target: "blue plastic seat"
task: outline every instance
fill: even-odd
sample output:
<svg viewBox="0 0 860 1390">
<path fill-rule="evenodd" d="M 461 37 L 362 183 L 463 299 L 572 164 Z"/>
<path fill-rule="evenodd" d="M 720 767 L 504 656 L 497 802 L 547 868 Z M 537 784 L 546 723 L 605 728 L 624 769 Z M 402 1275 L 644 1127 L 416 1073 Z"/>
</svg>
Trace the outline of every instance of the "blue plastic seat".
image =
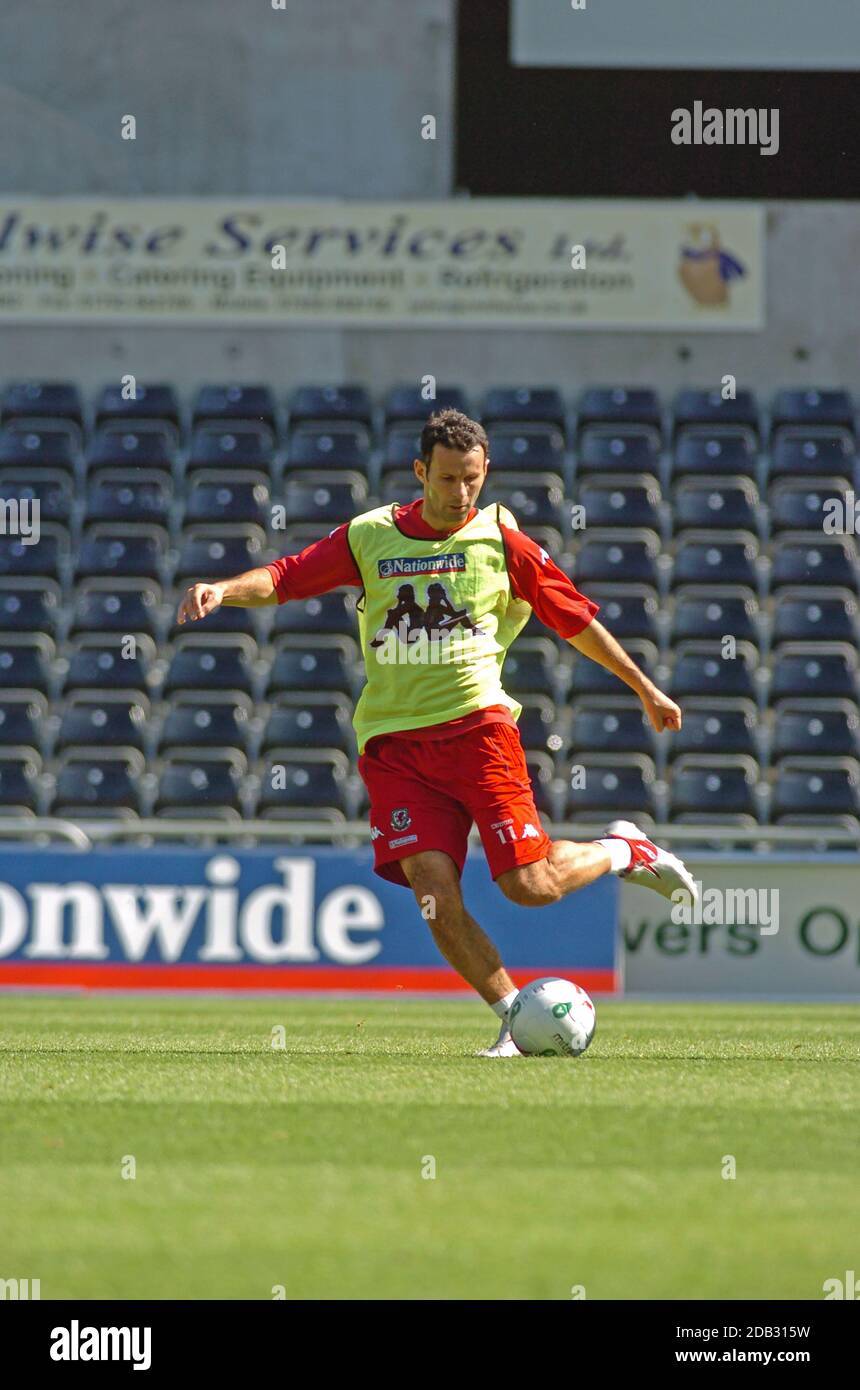
<svg viewBox="0 0 860 1390">
<path fill-rule="evenodd" d="M 535 424 L 517 426 L 496 424 L 489 427 L 488 432 L 490 466 L 493 473 L 548 471 L 556 474 L 561 473 L 564 467 L 564 436 L 561 430 L 554 426 Z"/>
<path fill-rule="evenodd" d="M 627 474 L 607 475 L 593 474 L 583 479 L 576 491 L 575 502 L 585 508 L 585 519 L 588 527 L 646 527 L 659 531 L 661 526 L 660 507 L 661 496 L 659 483 L 652 474 Z"/>
<path fill-rule="evenodd" d="M 451 408 L 470 416 L 470 405 L 465 392 L 458 386 L 436 385 L 434 399 L 425 399 L 420 386 L 408 384 L 393 387 L 386 396 L 384 406 L 385 420 L 389 424 L 405 421 L 423 421 L 432 413 Z"/>
<path fill-rule="evenodd" d="M 557 426 L 563 430 L 565 423 L 565 407 L 559 391 L 551 387 L 494 387 L 487 391 L 482 403 L 480 415 L 485 427 L 493 423 L 543 423 Z"/>
<path fill-rule="evenodd" d="M 787 426 L 816 426 L 825 425 L 852 429 L 854 424 L 854 407 L 851 395 L 848 391 L 840 389 L 793 388 L 780 390 L 776 395 L 771 407 L 771 425 L 774 430 Z"/>
<path fill-rule="evenodd" d="M 642 428 L 598 425 L 583 429 L 580 435 L 576 460 L 576 473 L 577 479 L 589 473 L 598 472 L 602 473 L 615 472 L 627 474 L 634 472 L 656 473 L 659 467 L 660 449 L 660 434 L 652 428 Z"/>
<path fill-rule="evenodd" d="M 203 421 L 244 421 L 264 424 L 274 434 L 276 430 L 276 407 L 274 397 L 269 386 L 235 384 L 204 384 L 198 391 L 192 410 L 192 422 L 195 427 Z"/>
<path fill-rule="evenodd" d="M 332 386 L 303 386 L 295 390 L 287 402 L 291 429 L 296 423 L 310 420 L 339 421 L 355 421 L 367 424 L 371 423 L 373 411 L 370 397 L 364 388 L 352 385 Z"/>
<path fill-rule="evenodd" d="M 648 425 L 659 432 L 662 424 L 662 412 L 656 391 L 651 388 L 608 386 L 586 388 L 582 393 L 577 404 L 577 422 L 580 429 L 588 425 L 599 424 L 627 425 L 631 424 Z"/>
<path fill-rule="evenodd" d="M 179 403 L 173 387 L 165 384 L 148 384 L 136 383 L 134 397 L 130 399 L 120 383 L 110 383 L 104 387 L 96 401 L 94 413 L 97 427 L 107 422 L 125 423 L 143 420 L 157 420 L 168 421 L 178 430 L 181 418 Z"/>
<path fill-rule="evenodd" d="M 724 398 L 722 390 L 689 388 L 679 391 L 673 406 L 673 417 L 674 429 L 678 431 L 686 427 L 708 425 L 731 426 L 742 426 L 757 433 L 759 429 L 759 410 L 754 393 L 746 388 L 737 389 L 734 398 Z"/>
</svg>

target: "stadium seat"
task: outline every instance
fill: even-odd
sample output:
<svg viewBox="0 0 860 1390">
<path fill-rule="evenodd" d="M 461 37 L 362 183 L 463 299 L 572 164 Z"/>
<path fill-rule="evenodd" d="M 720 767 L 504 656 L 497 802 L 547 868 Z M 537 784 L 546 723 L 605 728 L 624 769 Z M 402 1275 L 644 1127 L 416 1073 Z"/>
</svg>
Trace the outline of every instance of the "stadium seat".
<svg viewBox="0 0 860 1390">
<path fill-rule="evenodd" d="M 96 523 L 87 530 L 81 541 L 75 565 L 76 579 L 113 577 L 151 579 L 164 583 L 166 576 L 168 538 L 166 530 L 160 526 L 111 523 Z"/>
<path fill-rule="evenodd" d="M 724 397 L 721 390 L 711 389 L 685 389 L 680 391 L 675 400 L 672 411 L 674 429 L 676 433 L 685 428 L 699 426 L 741 426 L 755 433 L 759 432 L 759 410 L 754 394 L 748 389 L 742 388 L 737 390 L 733 399 Z"/>
<path fill-rule="evenodd" d="M 673 767 L 670 789 L 670 818 L 674 819 L 680 815 L 742 815 L 757 818 L 759 809 L 755 789 L 760 779 L 759 765 L 753 757 L 719 754 L 709 755 L 699 754 L 679 757 Z"/>
<path fill-rule="evenodd" d="M 756 564 L 758 553 L 758 542 L 756 537 L 748 531 L 716 531 L 692 530 L 677 533 L 675 539 L 674 560 L 671 583 L 673 589 L 683 584 L 740 585 L 758 591 L 759 579 Z"/>
<path fill-rule="evenodd" d="M 49 704 L 45 696 L 34 690 L 4 690 L 0 695 L 0 746 L 16 745 L 22 748 L 33 749 L 41 755 L 46 751 Z"/>
<path fill-rule="evenodd" d="M 380 505 L 395 503 L 405 505 L 423 497 L 423 485 L 417 478 L 414 471 L 410 470 L 392 470 L 383 473 L 380 482 Z M 479 502 L 483 506 L 483 496 Z"/>
<path fill-rule="evenodd" d="M 760 640 L 760 621 L 758 601 L 753 590 L 743 586 L 684 585 L 676 590 L 671 615 L 671 640 L 673 644 L 686 640 L 706 639 L 719 640 L 728 635 L 757 646 Z"/>
<path fill-rule="evenodd" d="M 845 521 L 853 516 L 853 498 L 848 497 L 848 480 L 837 476 L 787 478 L 778 481 L 769 489 L 770 528 L 772 533 L 787 530 L 823 530 L 827 535 L 826 526 L 833 527 L 834 519 L 841 530 Z"/>
<path fill-rule="evenodd" d="M 860 816 L 860 764 L 855 758 L 817 757 L 809 758 L 786 758 L 780 761 L 773 774 L 771 817 L 776 824 L 783 823 L 787 817 L 812 816 L 830 820 L 843 814 Z"/>
<path fill-rule="evenodd" d="M 265 473 L 250 471 L 238 479 L 232 471 L 225 469 L 199 469 L 190 477 L 182 520 L 183 527 L 212 523 L 253 525 L 264 530 L 269 527 L 272 517 L 271 487 Z"/>
<path fill-rule="evenodd" d="M 547 696 L 532 695 L 524 706 L 517 722 L 520 738 L 524 749 L 556 756 L 560 754 L 564 745 L 564 740 L 558 728 L 558 718 L 554 702 Z"/>
<path fill-rule="evenodd" d="M 55 646 L 51 637 L 42 633 L 23 633 L 4 634 L 0 649 L 0 688 L 26 688 L 49 694 L 54 686 L 53 664 L 55 656 Z"/>
<path fill-rule="evenodd" d="M 685 429 L 679 434 L 671 460 L 670 469 L 673 479 L 691 476 L 753 475 L 756 465 L 756 443 L 754 435 L 750 431 L 727 428 L 722 430 L 715 427 L 710 429 L 696 428 Z"/>
<path fill-rule="evenodd" d="M 291 430 L 296 423 L 311 421 L 350 421 L 370 425 L 373 417 L 372 403 L 365 389 L 358 386 L 303 386 L 294 391 L 287 403 Z"/>
<path fill-rule="evenodd" d="M 311 429 L 307 427 L 293 430 L 289 437 L 287 457 L 287 471 L 298 469 L 314 470 L 321 469 L 356 470 L 366 474 L 370 459 L 370 438 L 367 430 L 362 426 L 343 424 Z M 410 465 L 416 454 L 410 453 L 398 458 L 394 466 L 401 468 Z M 404 440 L 411 437 L 412 431 L 403 431 Z"/>
<path fill-rule="evenodd" d="M 558 653 L 555 643 L 545 637 L 532 638 L 520 638 L 505 656 L 502 679 L 506 690 L 516 698 L 533 694 L 554 698 L 561 674 L 558 667 Z"/>
<path fill-rule="evenodd" d="M 85 470 L 88 477 L 104 468 L 127 468 L 131 466 L 158 470 L 170 474 L 173 470 L 178 448 L 178 440 L 175 432 L 169 425 L 141 424 L 136 422 L 134 426 L 109 425 L 97 431 L 90 443 L 85 456 Z"/>
<path fill-rule="evenodd" d="M 757 697 L 755 676 L 758 660 L 756 649 L 749 642 L 737 641 L 735 658 L 723 658 L 723 645 L 721 641 L 682 641 L 675 650 L 670 687 L 672 698 L 676 700 L 690 696 L 725 697 L 745 698 L 755 702 Z"/>
<path fill-rule="evenodd" d="M 857 600 L 849 589 L 807 588 L 784 588 L 776 595 L 772 620 L 772 640 L 774 645 L 789 641 L 843 641 L 857 645 Z"/>
<path fill-rule="evenodd" d="M 142 702 L 139 695 L 129 696 L 115 690 L 106 690 L 89 695 L 74 695 L 65 702 L 62 709 L 55 747 L 60 750 L 83 745 L 132 747 L 144 751 L 147 719 L 149 715 L 149 701 Z"/>
<path fill-rule="evenodd" d="M 588 594 L 590 585 L 602 582 L 632 582 L 658 587 L 657 559 L 661 549 L 659 536 L 652 529 L 632 527 L 620 533 L 617 528 L 588 528 L 575 553 L 575 583 Z"/>
<path fill-rule="evenodd" d="M 783 644 L 776 653 L 772 665 L 770 701 L 804 697 L 839 698 L 857 699 L 857 650 L 846 643 L 814 642 Z"/>
<path fill-rule="evenodd" d="M 785 532 L 772 544 L 771 588 L 775 590 L 787 586 L 809 585 L 838 586 L 857 592 L 857 553 L 853 538 L 843 536 L 801 532 Z"/>
<path fill-rule="evenodd" d="M 344 753 L 334 750 L 303 750 L 299 758 L 286 749 L 271 748 L 260 766 L 256 813 L 261 816 L 278 809 L 303 810 L 309 820 L 322 808 L 329 808 L 344 812 L 348 810 L 346 782 L 350 765 Z"/>
<path fill-rule="evenodd" d="M 238 421 L 259 423 L 265 425 L 274 437 L 277 432 L 276 409 L 274 397 L 268 386 L 231 384 L 227 385 L 216 385 L 206 384 L 199 389 L 192 408 L 192 423 L 195 428 L 205 421 Z"/>
<path fill-rule="evenodd" d="M 771 427 L 774 431 L 787 426 L 806 426 L 817 427 L 821 425 L 840 427 L 850 430 L 854 428 L 854 409 L 851 394 L 844 389 L 781 389 L 776 395 L 771 408 Z"/>
<path fill-rule="evenodd" d="M 0 401 L 0 423 L 21 419 L 34 420 L 68 420 L 81 427 L 83 422 L 82 404 L 77 387 L 71 383 L 9 382 Z"/>
<path fill-rule="evenodd" d="M 849 480 L 853 477 L 856 464 L 856 452 L 853 436 L 843 429 L 829 429 L 789 428 L 779 431 L 767 456 L 767 475 L 769 481 L 780 477 L 839 476 Z"/>
<path fill-rule="evenodd" d="M 254 665 L 257 654 L 256 643 L 247 635 L 215 634 L 209 635 L 193 633 L 178 637 L 173 645 L 162 690 L 163 695 L 168 696 L 179 690 L 207 691 L 211 690 L 236 691 L 249 695 L 255 694 L 255 678 Z"/>
<path fill-rule="evenodd" d="M 775 709 L 771 743 L 771 757 L 774 762 L 786 757 L 852 756 L 857 757 L 860 753 L 860 712 L 856 703 L 852 700 L 815 698 L 806 700 L 781 700 Z"/>
<path fill-rule="evenodd" d="M 332 634 L 355 635 L 357 630 L 355 607 L 358 591 L 339 589 L 305 600 L 291 600 L 277 607 L 273 615 L 272 636 L 288 633 L 303 634 L 311 637 L 318 634 Z"/>
<path fill-rule="evenodd" d="M 603 666 L 578 653 L 574 658 L 570 688 L 570 697 L 616 695 L 623 692 L 624 686 L 617 676 Z M 657 660 L 657 648 L 650 642 L 633 639 L 625 642 L 625 649 L 649 678 L 653 677 Z"/>
<path fill-rule="evenodd" d="M 55 523 L 40 522 L 36 527 L 34 518 L 30 517 L 26 523 L 27 529 L 19 535 L 0 535 L 0 577 L 38 577 L 61 582 L 67 571 L 71 557 L 71 544 L 68 529 Z"/>
<path fill-rule="evenodd" d="M 152 581 L 130 580 L 84 580 L 74 593 L 70 627 L 71 636 L 84 632 L 110 632 L 126 634 L 145 633 L 153 637 L 157 635 L 159 623 L 160 588 Z"/>
<path fill-rule="evenodd" d="M 0 578 L 0 633 L 18 632 L 23 633 L 42 632 L 55 637 L 63 612 L 61 586 L 55 581 L 40 577 L 10 577 Z"/>
<path fill-rule="evenodd" d="M 158 752 L 167 756 L 183 748 L 201 747 L 226 749 L 235 748 L 247 754 L 249 750 L 250 726 L 254 707 L 250 699 L 235 692 L 209 691 L 205 697 L 180 691 L 176 693 L 167 710 L 162 726 L 158 743 Z"/>
<path fill-rule="evenodd" d="M 41 759 L 32 749 L 14 752 L 10 749 L 1 749 L 0 754 L 0 802 L 5 816 L 18 815 L 28 812 L 39 812 L 42 801 L 42 795 L 40 783 Z"/>
<path fill-rule="evenodd" d="M 358 654 L 356 644 L 349 637 L 323 636 L 314 638 L 288 635 L 278 638 L 274 644 L 274 655 L 269 674 L 267 693 L 273 695 L 288 691 L 325 691 L 350 694 L 357 668 Z"/>
<path fill-rule="evenodd" d="M 257 474 L 271 475 L 275 451 L 275 438 L 265 425 L 237 422 L 229 427 L 204 426 L 195 428 L 184 469 L 186 477 L 202 469 L 238 470 L 244 472 L 250 470 Z"/>
<path fill-rule="evenodd" d="M 575 463 L 575 471 L 577 479 L 589 473 L 598 472 L 602 473 L 615 472 L 628 474 L 634 472 L 658 473 L 661 443 L 659 432 L 653 429 L 628 427 L 594 426 L 583 430 L 580 435 Z"/>
<path fill-rule="evenodd" d="M 7 503 L 12 500 L 17 501 L 21 509 L 20 516 L 25 521 L 32 516 L 35 520 L 35 509 L 32 504 L 38 499 L 38 515 L 40 523 L 59 523 L 65 526 L 69 524 L 74 504 L 74 493 L 73 480 L 69 473 L 59 468 L 43 468 L 28 464 L 0 466 L 0 499 Z"/>
<path fill-rule="evenodd" d="M 599 620 L 606 625 L 617 639 L 641 638 L 659 643 L 659 630 L 657 622 L 659 607 L 657 591 L 649 585 L 598 582 L 588 586 L 588 597 L 599 605 Z"/>
<path fill-rule="evenodd" d="M 311 748 L 334 749 L 351 754 L 355 752 L 355 738 L 351 722 L 351 702 L 341 696 L 321 695 L 313 691 L 302 694 L 282 694 L 271 707 L 260 746 L 263 754 L 275 747 L 296 750 Z"/>
<path fill-rule="evenodd" d="M 539 423 L 556 426 L 563 431 L 565 426 L 565 408 L 559 390 L 547 387 L 498 387 L 487 390 L 482 403 L 480 414 L 481 421 L 485 428 L 492 424 L 535 424 Z"/>
<path fill-rule="evenodd" d="M 290 522 L 318 522 L 327 529 L 350 520 L 356 515 L 369 509 L 367 485 L 361 474 L 355 471 L 333 471 L 322 478 L 304 472 L 292 473 L 285 478 L 282 495 L 286 518 Z"/>
<path fill-rule="evenodd" d="M 86 525 L 96 522 L 146 522 L 164 526 L 168 524 L 172 493 L 172 485 L 167 475 L 159 470 L 135 469 L 102 469 L 88 484 L 85 501 L 84 520 Z"/>
<path fill-rule="evenodd" d="M 759 500 L 757 488 L 750 478 L 735 474 L 688 476 L 678 481 L 673 489 L 672 504 L 673 527 L 676 532 L 686 528 L 747 530 L 755 535 L 759 530 Z"/>
<path fill-rule="evenodd" d="M 247 768 L 246 758 L 238 749 L 222 748 L 192 748 L 183 755 L 176 753 L 164 758 L 158 781 L 158 788 L 153 809 L 156 815 L 166 816 L 180 809 L 189 812 L 196 810 L 202 816 L 208 815 L 213 808 L 242 811 L 242 784 Z"/>
<path fill-rule="evenodd" d="M 68 666 L 62 682 L 63 692 L 84 689 L 105 689 L 145 691 L 149 688 L 156 649 L 154 641 L 144 634 L 135 635 L 133 649 L 128 642 L 128 634 L 99 633 L 78 635 L 70 643 L 67 656 Z"/>
<path fill-rule="evenodd" d="M 570 757 L 579 762 L 581 753 L 639 753 L 653 756 L 655 751 L 655 737 L 638 700 L 622 695 L 579 699 L 574 706 L 570 737 Z"/>
<path fill-rule="evenodd" d="M 0 429 L 0 463 L 1 467 L 52 469 L 73 475 L 80 448 L 80 437 L 76 427 L 56 425 L 52 427 L 19 425 L 11 425 Z"/>
<path fill-rule="evenodd" d="M 400 385 L 392 388 L 385 397 L 384 412 L 386 424 L 408 421 L 424 421 L 430 413 L 452 408 L 469 416 L 470 410 L 468 399 L 464 391 L 458 386 L 436 386 L 434 398 L 430 400 L 425 399 L 421 387 L 413 385 Z"/>
<path fill-rule="evenodd" d="M 590 527 L 645 527 L 660 532 L 662 525 L 660 510 L 661 496 L 659 482 L 653 475 L 643 473 L 627 474 L 619 473 L 607 475 L 595 474 L 584 477 L 576 491 L 575 502 L 584 508 L 586 525 Z"/>
<path fill-rule="evenodd" d="M 556 817 L 559 806 L 555 776 L 555 760 L 551 754 L 536 750 L 527 750 L 525 755 L 526 765 L 532 787 L 536 807 L 540 815 L 552 820 Z"/>
<path fill-rule="evenodd" d="M 125 389 L 120 383 L 111 383 L 104 387 L 95 403 L 94 416 L 97 428 L 110 421 L 125 424 L 143 420 L 167 421 L 178 431 L 180 426 L 180 408 L 173 386 L 161 384 L 146 385 L 136 383 L 134 398 L 127 397 Z"/>
<path fill-rule="evenodd" d="M 636 424 L 650 427 L 660 433 L 662 425 L 662 412 L 656 392 L 650 388 L 592 387 L 584 390 L 579 399 L 576 410 L 578 429 L 597 424 L 624 425 Z"/>
<path fill-rule="evenodd" d="M 758 717 L 755 704 L 749 699 L 725 697 L 693 697 L 684 699 L 682 728 L 672 734 L 666 753 L 671 762 L 685 755 L 725 755 L 758 757 L 757 735 Z"/>
<path fill-rule="evenodd" d="M 498 425 L 488 428 L 489 456 L 492 473 L 548 471 L 557 474 L 562 473 L 564 468 L 564 434 L 557 427 L 535 424 L 517 427 Z"/>
<path fill-rule="evenodd" d="M 635 821 L 641 812 L 650 817 L 656 817 L 657 808 L 654 793 L 655 768 L 651 758 L 641 754 L 590 753 L 579 756 L 574 755 L 574 761 L 569 770 L 564 813 L 571 819 L 612 820 L 622 815 Z"/>
<path fill-rule="evenodd" d="M 555 474 L 545 473 L 524 474 L 506 473 L 498 476 L 490 475 L 479 500 L 483 507 L 499 502 L 513 513 L 521 529 L 531 534 L 534 527 L 551 527 L 563 534 L 569 527 L 569 508 L 564 500 L 564 486 L 562 478 Z"/>
<path fill-rule="evenodd" d="M 189 583 L 202 579 L 211 580 L 223 579 L 262 566 L 266 549 L 266 537 L 261 528 L 255 525 L 243 524 L 234 526 L 209 524 L 189 527 L 183 532 L 174 577 L 176 584 Z"/>
<path fill-rule="evenodd" d="M 90 750 L 70 750 L 62 754 L 56 775 L 56 784 L 51 801 L 50 814 L 74 819 L 84 810 L 97 813 L 119 807 L 129 808 L 141 815 L 142 801 L 141 779 L 145 770 L 143 755 L 135 749 L 101 753 L 95 758 Z"/>
</svg>

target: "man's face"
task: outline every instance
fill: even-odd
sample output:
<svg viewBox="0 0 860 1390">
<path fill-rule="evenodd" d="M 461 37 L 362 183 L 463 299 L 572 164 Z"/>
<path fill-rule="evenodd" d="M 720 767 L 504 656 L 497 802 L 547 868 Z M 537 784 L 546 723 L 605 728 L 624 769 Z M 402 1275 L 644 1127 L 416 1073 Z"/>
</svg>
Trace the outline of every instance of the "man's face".
<svg viewBox="0 0 860 1390">
<path fill-rule="evenodd" d="M 454 527 L 463 522 L 474 505 L 485 480 L 488 464 L 481 446 L 477 445 L 467 452 L 445 447 L 437 443 L 434 447 L 430 464 L 426 465 L 420 460 L 415 461 L 415 472 L 424 485 L 424 516 L 431 526 L 435 522 Z"/>
</svg>

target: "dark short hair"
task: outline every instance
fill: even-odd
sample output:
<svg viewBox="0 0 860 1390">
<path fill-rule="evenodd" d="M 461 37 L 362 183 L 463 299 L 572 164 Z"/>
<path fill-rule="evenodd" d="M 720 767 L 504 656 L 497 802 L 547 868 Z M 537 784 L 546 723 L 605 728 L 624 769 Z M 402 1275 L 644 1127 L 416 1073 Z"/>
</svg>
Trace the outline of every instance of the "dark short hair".
<svg viewBox="0 0 860 1390">
<path fill-rule="evenodd" d="M 430 416 L 421 432 L 420 448 L 421 460 L 427 465 L 431 462 L 433 449 L 436 444 L 465 453 L 480 445 L 483 449 L 485 460 L 489 452 L 488 438 L 485 431 L 481 425 L 456 409 L 446 408 Z"/>
</svg>

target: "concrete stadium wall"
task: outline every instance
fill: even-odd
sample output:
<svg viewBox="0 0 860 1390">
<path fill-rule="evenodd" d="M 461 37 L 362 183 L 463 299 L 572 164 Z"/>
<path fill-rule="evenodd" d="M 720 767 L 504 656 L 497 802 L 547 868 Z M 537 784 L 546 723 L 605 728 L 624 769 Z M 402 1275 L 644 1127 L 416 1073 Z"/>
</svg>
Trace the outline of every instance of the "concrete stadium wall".
<svg viewBox="0 0 860 1390">
<path fill-rule="evenodd" d="M 297 197 L 339 196 L 375 198 L 445 196 L 449 190 L 453 94 L 454 0 L 285 0 L 281 11 L 268 0 L 237 4 L 234 0 L 77 0 L 65 6 L 50 0 L 4 0 L 0 17 L 0 129 L 3 133 L 0 193 L 196 196 L 215 193 Z M 440 138 L 424 142 L 418 133 L 422 115 L 436 115 Z M 126 113 L 137 118 L 137 139 L 121 140 L 120 123 Z"/>
</svg>

